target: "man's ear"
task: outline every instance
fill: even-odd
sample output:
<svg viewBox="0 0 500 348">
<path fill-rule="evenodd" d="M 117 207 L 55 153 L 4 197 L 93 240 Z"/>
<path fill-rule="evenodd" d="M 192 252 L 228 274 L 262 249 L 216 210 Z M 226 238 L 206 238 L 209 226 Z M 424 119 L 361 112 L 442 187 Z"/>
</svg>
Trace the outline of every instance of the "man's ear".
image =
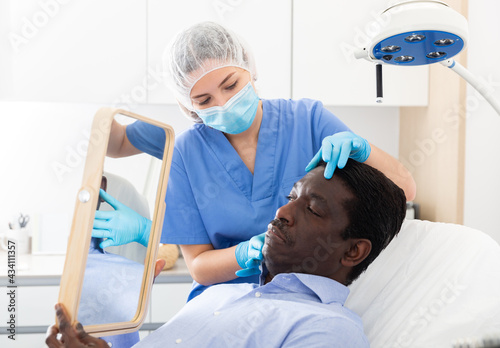
<svg viewBox="0 0 500 348">
<path fill-rule="evenodd" d="M 354 267 L 360 263 L 370 254 L 372 246 L 371 241 L 367 239 L 353 239 L 351 246 L 347 252 L 346 252 L 341 260 L 342 265 L 348 267 Z"/>
</svg>

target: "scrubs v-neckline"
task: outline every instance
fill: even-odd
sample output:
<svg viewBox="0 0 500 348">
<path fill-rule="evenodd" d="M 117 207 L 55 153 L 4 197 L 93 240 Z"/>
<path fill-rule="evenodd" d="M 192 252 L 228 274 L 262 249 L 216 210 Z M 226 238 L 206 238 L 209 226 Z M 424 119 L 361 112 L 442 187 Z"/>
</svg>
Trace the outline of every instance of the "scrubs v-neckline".
<svg viewBox="0 0 500 348">
<path fill-rule="evenodd" d="M 241 158 L 235 149 L 221 131 L 206 127 L 207 142 L 231 179 L 246 197 L 251 201 L 257 201 L 272 196 L 274 184 L 275 159 L 279 122 L 278 118 L 266 113 L 265 103 L 263 100 L 263 113 L 261 125 L 259 131 L 253 175 Z"/>
</svg>

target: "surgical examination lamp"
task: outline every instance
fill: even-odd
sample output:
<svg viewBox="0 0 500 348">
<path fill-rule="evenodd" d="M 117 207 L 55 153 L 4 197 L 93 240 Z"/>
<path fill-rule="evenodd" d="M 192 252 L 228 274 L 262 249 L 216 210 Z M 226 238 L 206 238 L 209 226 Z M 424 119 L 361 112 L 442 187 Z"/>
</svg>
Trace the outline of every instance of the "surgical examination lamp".
<svg viewBox="0 0 500 348">
<path fill-rule="evenodd" d="M 410 0 L 401 2 L 389 7 L 381 13 L 377 22 L 381 23 L 381 30 L 373 36 L 368 46 L 358 50 L 354 54 L 356 58 L 364 58 L 376 64 L 377 84 L 377 102 L 382 102 L 382 64 L 389 64 L 403 66 L 414 66 L 437 63 L 438 62 L 454 71 L 462 77 L 482 95 L 500 116 L 500 103 L 492 97 L 492 91 L 466 69 L 452 58 L 463 50 L 466 46 L 468 38 L 468 24 L 466 18 L 441 1 L 435 0 Z"/>
</svg>

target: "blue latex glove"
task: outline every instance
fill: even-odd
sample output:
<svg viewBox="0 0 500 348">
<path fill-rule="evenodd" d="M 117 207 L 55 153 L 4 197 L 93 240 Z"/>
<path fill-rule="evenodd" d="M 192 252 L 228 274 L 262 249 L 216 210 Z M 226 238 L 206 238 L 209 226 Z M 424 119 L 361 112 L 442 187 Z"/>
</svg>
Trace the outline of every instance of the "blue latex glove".
<svg viewBox="0 0 500 348">
<path fill-rule="evenodd" d="M 116 210 L 112 211 L 96 211 L 93 227 L 92 237 L 101 238 L 108 238 L 99 244 L 102 249 L 111 246 L 116 246 L 126 244 L 133 242 L 137 242 L 147 247 L 151 226 L 151 220 L 143 217 L 132 209 L 121 203 L 102 189 L 100 189 L 100 196 Z"/>
<path fill-rule="evenodd" d="M 236 248 L 235 253 L 236 259 L 239 265 L 243 269 L 237 271 L 236 274 L 239 277 L 246 277 L 257 274 L 261 272 L 259 268 L 263 260 L 262 249 L 264 245 L 265 233 L 252 237 L 249 241 L 245 241 L 238 244 Z"/>
<path fill-rule="evenodd" d="M 322 146 L 310 162 L 305 169 L 307 172 L 316 167 L 321 160 L 327 163 L 324 173 L 324 177 L 327 179 L 331 179 L 336 168 L 337 167 L 341 169 L 346 165 L 348 159 L 351 158 L 359 162 L 365 162 L 368 158 L 371 151 L 371 147 L 367 140 L 351 132 L 346 131 L 344 132 L 340 132 L 330 136 L 325 137 L 322 142 Z"/>
</svg>

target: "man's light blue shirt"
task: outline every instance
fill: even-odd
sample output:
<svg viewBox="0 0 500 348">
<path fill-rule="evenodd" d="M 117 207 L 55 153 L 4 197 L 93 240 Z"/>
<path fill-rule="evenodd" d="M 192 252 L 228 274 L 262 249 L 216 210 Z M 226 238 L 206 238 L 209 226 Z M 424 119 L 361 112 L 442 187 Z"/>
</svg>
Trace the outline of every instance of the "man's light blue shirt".
<svg viewBox="0 0 500 348">
<path fill-rule="evenodd" d="M 283 273 L 274 277 L 272 281 L 264 285 L 260 285 L 248 283 L 215 285 L 206 290 L 199 296 L 189 302 L 174 318 L 133 347 L 273 347 L 352 347 L 359 348 L 370 346 L 364 333 L 361 320 L 357 314 L 344 307 L 344 303 L 349 293 L 349 289 L 338 282 L 328 278 L 313 275 L 294 273 Z"/>
</svg>

